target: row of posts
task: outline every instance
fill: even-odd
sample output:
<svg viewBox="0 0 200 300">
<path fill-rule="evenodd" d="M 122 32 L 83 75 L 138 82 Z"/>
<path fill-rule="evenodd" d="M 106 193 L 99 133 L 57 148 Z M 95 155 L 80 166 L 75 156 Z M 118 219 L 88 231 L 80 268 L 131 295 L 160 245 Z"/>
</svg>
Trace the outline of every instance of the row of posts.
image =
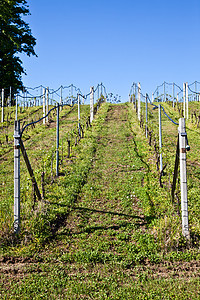
<svg viewBox="0 0 200 300">
<path fill-rule="evenodd" d="M 23 156 L 26 155 L 25 160 L 26 164 L 32 180 L 35 185 L 36 185 L 39 197 L 40 197 L 40 193 L 38 189 L 36 181 L 27 155 L 21 139 L 20 130 L 20 121 L 16 119 L 14 130 L 14 232 L 19 234 L 20 226 L 20 149 L 22 150 Z M 57 116 L 56 139 L 56 176 L 59 177 L 59 117 L 61 104 L 57 104 Z M 43 90 L 43 124 L 48 121 L 48 108 L 49 92 L 48 88 Z M 90 87 L 90 123 L 92 123 L 94 116 L 94 87 Z M 82 96 L 78 93 L 78 130 L 80 135 L 80 97 Z M 22 148 L 23 145 L 23 150 Z"/>
<path fill-rule="evenodd" d="M 188 101 L 184 101 L 184 109 L 187 113 L 184 118 L 179 118 L 178 137 L 178 153 L 176 153 L 176 160 L 178 156 L 180 163 L 180 176 L 181 198 L 182 224 L 182 232 L 184 237 L 188 240 L 190 239 L 189 227 L 188 214 L 188 210 L 187 187 L 187 180 L 186 157 L 186 149 L 189 150 L 188 142 L 185 124 L 185 117 L 188 117 Z M 161 110 L 162 108 L 160 104 L 158 106 L 159 134 L 159 142 L 160 164 L 160 173 L 164 172 L 163 171 L 162 148 L 162 125 Z M 137 108 L 138 120 L 141 121 L 141 86 L 139 82 L 137 85 L 137 99 L 135 96 L 135 105 Z M 148 137 L 148 97 L 146 93 L 145 102 L 145 112 L 146 116 L 145 133 L 146 137 Z M 178 165 L 179 164 L 175 163 L 173 186 L 172 188 L 174 193 L 176 182 L 176 178 L 178 170 Z M 184 99 L 188 99 L 188 86 L 185 82 L 183 92 L 184 90 Z M 172 199 L 174 196 L 172 194 Z"/>
</svg>

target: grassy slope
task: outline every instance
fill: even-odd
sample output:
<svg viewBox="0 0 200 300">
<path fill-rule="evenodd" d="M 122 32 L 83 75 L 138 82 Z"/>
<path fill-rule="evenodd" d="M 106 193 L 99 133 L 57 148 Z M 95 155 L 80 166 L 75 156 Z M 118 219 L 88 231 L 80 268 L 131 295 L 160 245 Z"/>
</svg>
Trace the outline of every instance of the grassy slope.
<svg viewBox="0 0 200 300">
<path fill-rule="evenodd" d="M 66 176 L 59 178 L 56 185 L 48 191 L 47 199 L 54 205 L 48 205 L 39 218 L 39 226 L 34 225 L 34 236 L 31 244 L 20 246 L 9 251 L 13 255 L 8 257 L 9 252 L 2 258 L 1 268 L 3 275 L 1 282 L 2 298 L 25 299 L 65 299 L 195 299 L 199 298 L 199 276 L 198 249 L 179 251 L 184 244 L 181 237 L 180 218 L 170 200 L 168 187 L 159 188 L 157 172 L 153 166 L 154 153 L 148 145 L 143 132 L 139 127 L 131 106 L 123 105 L 104 105 L 93 126 L 76 150 L 76 158 L 70 160 L 77 161 L 69 165 L 69 161 L 65 160 L 63 168 Z M 53 231 L 49 224 L 56 224 Z M 41 232 L 42 228 L 46 230 L 42 236 Z M 41 222 L 46 218 L 47 223 Z"/>
</svg>

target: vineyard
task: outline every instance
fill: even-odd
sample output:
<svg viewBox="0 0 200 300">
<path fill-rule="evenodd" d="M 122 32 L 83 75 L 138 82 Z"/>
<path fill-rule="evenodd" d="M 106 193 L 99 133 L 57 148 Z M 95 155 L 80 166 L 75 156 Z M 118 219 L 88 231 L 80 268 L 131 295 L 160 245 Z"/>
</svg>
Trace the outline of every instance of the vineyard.
<svg viewBox="0 0 200 300">
<path fill-rule="evenodd" d="M 0 221 L 1 267 L 0 294 L 2 299 L 200 299 L 199 263 L 200 221 L 200 195 L 199 191 L 200 175 L 199 150 L 200 144 L 200 110 L 196 83 L 194 92 L 191 86 L 184 85 L 183 90 L 173 84 L 171 93 L 166 84 L 157 88 L 152 98 L 141 93 L 140 85 L 132 84 L 129 103 L 112 104 L 113 100 L 109 99 L 101 84 L 96 89 L 92 88 L 89 94 L 84 97 L 79 89 L 76 96 L 69 85 L 70 94 L 64 97 L 64 88 L 56 98 L 56 91 L 52 100 L 48 98 L 52 91 L 47 93 L 48 109 L 45 113 L 42 104 L 46 91 L 39 97 L 30 96 L 32 105 L 28 105 L 28 95 L 18 96 L 15 100 L 16 107 L 10 106 L 4 108 L 4 119 L 1 124 L 0 141 Z M 187 146 L 186 160 L 187 168 L 187 189 L 189 237 L 184 236 L 182 225 L 180 170 L 178 166 L 176 179 L 174 175 L 179 131 L 179 118 L 186 118 Z M 14 161 L 13 138 L 16 115 L 19 122 L 24 148 L 34 175 L 32 176 L 22 153 L 20 159 L 20 229 L 16 232 L 13 225 L 14 187 Z M 36 192 L 36 184 L 39 190 L 40 198 Z M 26 101 L 20 103 L 20 97 Z M 90 96 L 90 105 L 86 102 Z"/>
</svg>

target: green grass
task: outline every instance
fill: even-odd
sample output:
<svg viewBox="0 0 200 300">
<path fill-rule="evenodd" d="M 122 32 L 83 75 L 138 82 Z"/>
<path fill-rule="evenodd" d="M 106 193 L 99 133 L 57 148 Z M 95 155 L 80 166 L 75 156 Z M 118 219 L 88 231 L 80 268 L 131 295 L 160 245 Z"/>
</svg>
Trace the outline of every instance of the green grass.
<svg viewBox="0 0 200 300">
<path fill-rule="evenodd" d="M 178 210 L 179 206 L 171 201 L 169 181 L 172 177 L 177 134 L 177 127 L 173 125 L 163 118 L 163 161 L 167 164 L 166 173 L 163 179 L 163 188 L 159 183 L 159 173 L 156 167 L 156 158 L 153 143 L 150 147 L 131 104 L 111 105 L 107 103 L 102 105 L 94 120 L 91 128 L 85 130 L 85 136 L 77 146 L 73 146 L 73 154 L 70 159 L 66 158 L 67 149 L 66 128 L 77 117 L 75 111 L 63 118 L 63 126 L 60 133 L 63 138 L 63 161 L 60 167 L 63 175 L 55 179 L 52 185 L 48 161 L 52 154 L 51 146 L 55 137 L 55 128 L 51 127 L 44 130 L 35 129 L 35 139 L 25 141 L 38 180 L 43 169 L 47 173 L 45 203 L 38 204 L 32 209 L 31 187 L 25 176 L 22 186 L 22 229 L 17 239 L 8 233 L 2 239 L 1 255 L 2 259 L 0 266 L 2 272 L 0 293 L 2 299 L 148 299 L 200 299 L 199 288 L 199 225 L 198 172 L 192 177 L 192 166 L 197 158 L 198 150 L 188 153 L 188 158 L 191 162 L 188 167 L 188 186 L 191 238 L 191 246 L 187 245 L 181 233 L 181 220 Z M 153 139 L 157 140 L 157 111 L 149 112 L 150 127 L 153 132 Z M 166 110 L 173 119 L 179 120 L 178 112 L 171 109 L 169 105 L 165 104 Z M 187 126 L 188 135 L 194 126 L 189 119 Z M 84 117 L 89 113 L 89 107 L 85 106 L 83 110 Z M 191 148 L 195 147 L 195 142 L 191 139 Z M 177 198 L 181 194 L 177 185 Z M 6 207 L 8 200 L 2 197 Z M 198 196 L 194 200 L 190 194 Z M 194 128 L 194 135 L 199 131 Z M 43 145 L 45 152 L 40 152 Z M 36 159 L 40 154 L 40 160 Z"/>
</svg>

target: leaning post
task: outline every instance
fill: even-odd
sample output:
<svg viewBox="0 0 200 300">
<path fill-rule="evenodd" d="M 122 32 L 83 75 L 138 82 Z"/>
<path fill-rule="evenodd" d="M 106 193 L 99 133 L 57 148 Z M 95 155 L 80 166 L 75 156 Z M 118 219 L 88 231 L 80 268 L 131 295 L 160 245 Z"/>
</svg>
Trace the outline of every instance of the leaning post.
<svg viewBox="0 0 200 300">
<path fill-rule="evenodd" d="M 20 229 L 20 122 L 18 119 L 16 122 L 15 120 L 14 135 L 14 233 L 19 233 Z"/>
<path fill-rule="evenodd" d="M 188 240 L 190 239 L 189 227 L 188 216 L 188 208 L 187 189 L 187 180 L 186 161 L 186 140 L 187 136 L 185 126 L 185 118 L 180 118 L 179 121 L 179 145 L 180 165 L 180 175 L 181 195 L 181 201 L 182 221 L 182 232 L 184 237 Z"/>
</svg>

